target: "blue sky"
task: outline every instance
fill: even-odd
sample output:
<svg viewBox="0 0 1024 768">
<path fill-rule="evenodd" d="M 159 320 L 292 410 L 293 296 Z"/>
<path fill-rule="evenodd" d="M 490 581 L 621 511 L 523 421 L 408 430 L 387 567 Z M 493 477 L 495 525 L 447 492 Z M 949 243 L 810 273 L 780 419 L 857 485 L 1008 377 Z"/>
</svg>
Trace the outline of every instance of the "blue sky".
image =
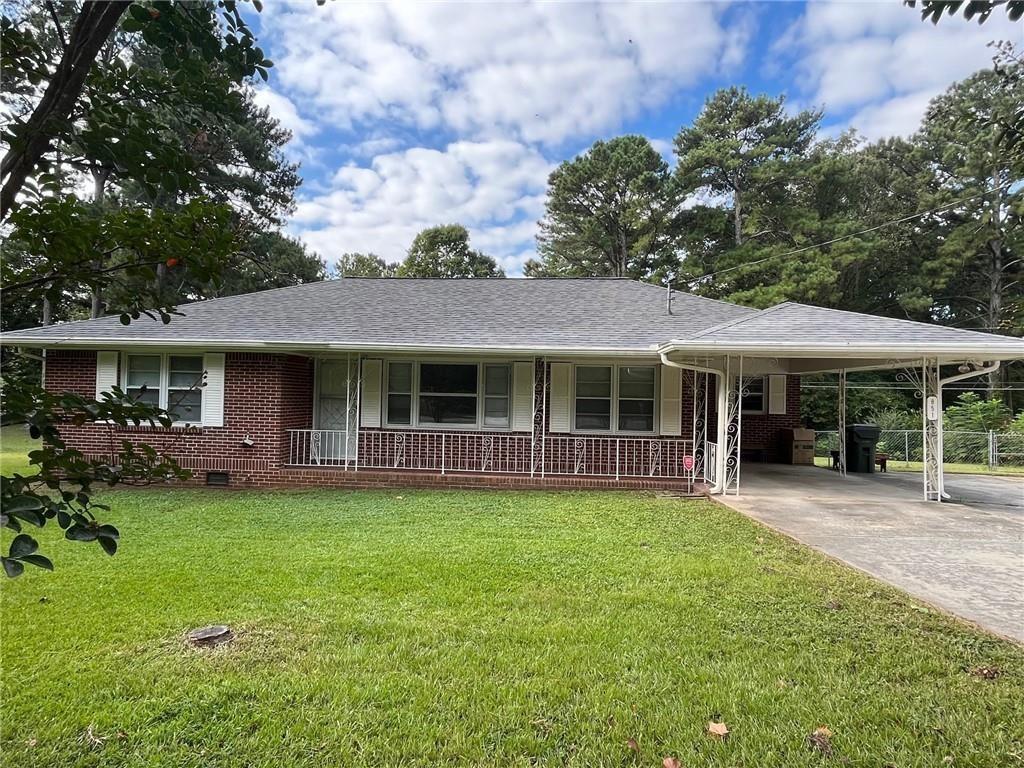
<svg viewBox="0 0 1024 768">
<path fill-rule="evenodd" d="M 542 215 L 547 174 L 557 163 L 586 149 L 593 141 L 626 133 L 643 133 L 670 161 L 672 136 L 698 113 L 706 97 L 720 87 L 737 83 L 755 92 L 786 95 L 792 108 L 823 107 L 825 131 L 833 134 L 853 125 L 868 139 L 913 133 L 930 99 L 955 81 L 991 63 L 990 39 L 1021 39 L 1021 27 L 996 16 L 983 26 L 949 18 L 936 28 L 899 2 L 619 3 L 326 3 L 270 1 L 254 20 L 263 49 L 276 64 L 257 98 L 295 134 L 288 153 L 302 163 L 303 184 L 296 213 L 286 227 L 331 263 L 344 251 L 374 252 L 389 260 L 400 260 L 416 232 L 427 226 L 458 221 L 469 228 L 473 244 L 498 259 L 510 275 L 521 274 L 521 264 L 534 254 L 535 223 Z"/>
</svg>

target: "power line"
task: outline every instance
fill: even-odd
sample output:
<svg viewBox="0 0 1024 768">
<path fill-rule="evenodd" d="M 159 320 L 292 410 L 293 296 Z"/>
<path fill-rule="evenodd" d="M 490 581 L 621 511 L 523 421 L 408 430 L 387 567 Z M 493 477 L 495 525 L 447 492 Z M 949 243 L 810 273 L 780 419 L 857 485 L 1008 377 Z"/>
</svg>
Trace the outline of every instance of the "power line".
<svg viewBox="0 0 1024 768">
<path fill-rule="evenodd" d="M 806 246 L 780 254 L 773 254 L 761 259 L 710 272 L 688 281 L 691 285 L 699 281 L 732 271 L 761 264 L 772 259 L 790 256 L 863 235 L 890 226 L 913 220 L 931 214 L 940 212 L 977 198 L 982 197 L 996 191 L 1010 187 L 1015 182 L 1011 181 L 997 187 L 992 188 L 971 196 L 931 209 L 886 222 L 863 230 L 834 238 L 817 244 Z"/>
</svg>

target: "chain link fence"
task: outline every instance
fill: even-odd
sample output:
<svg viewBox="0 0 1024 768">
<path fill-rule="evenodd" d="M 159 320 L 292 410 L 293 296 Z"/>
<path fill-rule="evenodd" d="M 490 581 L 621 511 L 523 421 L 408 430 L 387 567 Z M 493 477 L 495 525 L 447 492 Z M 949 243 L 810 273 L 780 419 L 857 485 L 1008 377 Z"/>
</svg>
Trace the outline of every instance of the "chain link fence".
<svg viewBox="0 0 1024 768">
<path fill-rule="evenodd" d="M 945 466 L 960 465 L 970 468 L 995 470 L 1001 468 L 1024 468 L 1024 432 L 983 432 L 945 431 L 944 436 L 944 462 Z M 887 456 L 889 467 L 897 469 L 920 469 L 924 457 L 923 436 L 921 430 L 882 430 L 876 451 Z M 834 451 L 839 451 L 839 435 L 837 431 L 817 431 L 815 435 L 815 457 L 830 460 Z"/>
</svg>

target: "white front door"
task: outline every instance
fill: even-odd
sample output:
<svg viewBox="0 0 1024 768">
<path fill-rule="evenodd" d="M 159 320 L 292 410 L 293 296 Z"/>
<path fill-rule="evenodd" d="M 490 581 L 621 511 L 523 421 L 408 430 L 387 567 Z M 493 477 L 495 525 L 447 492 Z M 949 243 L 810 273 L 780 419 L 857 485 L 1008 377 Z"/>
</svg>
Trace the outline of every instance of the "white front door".
<svg viewBox="0 0 1024 768">
<path fill-rule="evenodd" d="M 336 460 L 354 456 L 356 447 L 355 398 L 358 361 L 340 358 L 321 360 L 319 366 L 318 406 L 317 410 L 319 435 L 319 456 L 324 460 Z"/>
</svg>

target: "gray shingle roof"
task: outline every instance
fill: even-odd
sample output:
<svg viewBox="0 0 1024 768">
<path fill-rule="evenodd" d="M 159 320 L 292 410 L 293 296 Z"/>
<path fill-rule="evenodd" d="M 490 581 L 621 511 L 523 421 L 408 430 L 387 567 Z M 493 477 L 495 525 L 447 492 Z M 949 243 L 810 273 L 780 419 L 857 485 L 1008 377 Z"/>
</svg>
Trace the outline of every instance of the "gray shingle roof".
<svg viewBox="0 0 1024 768">
<path fill-rule="evenodd" d="M 1024 356 L 1024 341 L 1004 336 L 892 318 L 786 302 L 743 318 L 739 318 L 684 337 L 680 341 L 707 344 L 738 346 L 764 344 L 789 345 L 829 345 L 880 346 L 910 344 L 915 345 L 946 345 L 965 344 L 983 347 L 995 344 L 1019 345 Z"/>
<path fill-rule="evenodd" d="M 666 289 L 627 279 L 388 279 L 348 278 L 180 305 L 181 317 L 174 317 L 168 326 L 145 317 L 125 327 L 113 316 L 16 332 L 17 340 L 95 340 L 100 343 L 151 340 L 177 341 L 330 343 L 375 346 L 404 345 L 434 347 L 590 349 L 649 350 L 650 346 L 731 320 L 756 314 L 756 310 L 676 292 L 673 297 L 673 315 L 666 312 Z"/>
<path fill-rule="evenodd" d="M 955 347 L 969 354 L 999 351 L 1002 356 L 1024 357 L 1024 341 L 1015 338 L 786 302 L 762 311 L 675 291 L 670 315 L 666 310 L 666 291 L 662 287 L 626 279 L 602 278 L 520 279 L 390 279 L 346 278 L 182 305 L 168 326 L 145 317 L 125 327 L 113 316 L 3 334 L 3 343 L 27 346 L 112 346 L 153 343 L 246 348 L 263 344 L 309 350 L 330 345 L 365 349 L 420 348 L 512 349 L 595 352 L 610 351 L 650 353 L 653 347 L 707 349 L 769 346 L 846 349 L 853 347 L 899 347 L 923 350 Z"/>
</svg>

